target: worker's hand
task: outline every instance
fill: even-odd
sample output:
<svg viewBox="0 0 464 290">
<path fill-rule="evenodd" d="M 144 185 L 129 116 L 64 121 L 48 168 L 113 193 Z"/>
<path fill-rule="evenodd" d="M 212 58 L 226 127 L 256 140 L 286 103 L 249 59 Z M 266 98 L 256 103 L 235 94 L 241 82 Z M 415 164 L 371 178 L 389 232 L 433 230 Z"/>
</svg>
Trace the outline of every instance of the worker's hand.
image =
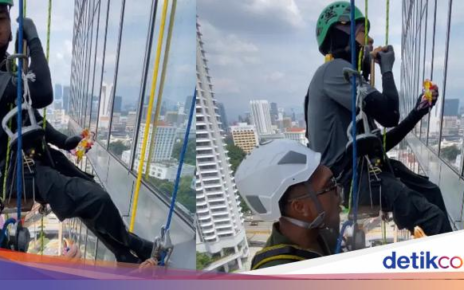
<svg viewBox="0 0 464 290">
<path fill-rule="evenodd" d="M 373 56 L 376 62 L 379 63 L 380 67 L 381 73 L 384 74 L 388 72 L 392 72 L 393 66 L 395 59 L 395 55 L 394 51 L 393 46 L 389 45 L 390 46 L 376 48 L 372 53 Z"/>
<path fill-rule="evenodd" d="M 430 103 L 427 99 L 424 94 L 421 94 L 417 100 L 416 105 L 414 109 L 414 111 L 424 116 L 431 110 L 436 103 L 438 99 L 439 96 L 438 87 L 435 85 L 430 88 L 430 90 L 432 93 L 432 102 Z"/>
<path fill-rule="evenodd" d="M 38 33 L 35 25 L 31 18 L 24 18 L 23 21 L 23 27 L 24 39 L 28 42 L 30 42 L 35 39 L 38 38 Z M 18 24 L 19 22 L 19 17 L 17 20 Z"/>
<path fill-rule="evenodd" d="M 64 144 L 64 147 L 66 147 L 61 149 L 67 150 L 71 150 L 76 148 L 79 144 L 82 139 L 82 137 L 78 135 L 74 136 L 72 136 L 67 138 Z"/>
</svg>

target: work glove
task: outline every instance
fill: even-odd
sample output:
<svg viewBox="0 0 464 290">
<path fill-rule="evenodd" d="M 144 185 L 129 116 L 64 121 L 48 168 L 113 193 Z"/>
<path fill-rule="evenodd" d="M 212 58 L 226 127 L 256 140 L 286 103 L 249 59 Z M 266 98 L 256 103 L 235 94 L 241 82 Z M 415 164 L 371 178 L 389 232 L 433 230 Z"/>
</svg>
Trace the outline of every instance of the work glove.
<svg viewBox="0 0 464 290">
<path fill-rule="evenodd" d="M 430 102 L 426 99 L 425 94 L 421 94 L 418 98 L 415 105 L 414 110 L 417 113 L 422 117 L 426 115 L 433 107 L 436 103 L 439 96 L 438 89 L 439 88 L 435 85 L 430 88 L 430 89 L 432 93 L 432 101 Z"/>
<path fill-rule="evenodd" d="M 64 144 L 64 148 L 61 149 L 68 150 L 68 151 L 76 148 L 82 139 L 82 137 L 78 135 L 74 136 L 72 136 L 67 138 Z"/>
<path fill-rule="evenodd" d="M 392 72 L 395 59 L 395 56 L 393 46 L 389 45 L 388 46 L 377 52 L 375 58 L 376 56 L 376 61 L 379 63 L 381 72 L 382 75 L 388 72 Z"/>
<path fill-rule="evenodd" d="M 28 42 L 30 42 L 35 39 L 38 38 L 38 33 L 35 25 L 32 19 L 28 18 L 24 18 L 23 21 L 23 33 L 24 39 Z M 19 17 L 17 20 L 18 24 L 19 22 Z"/>
</svg>

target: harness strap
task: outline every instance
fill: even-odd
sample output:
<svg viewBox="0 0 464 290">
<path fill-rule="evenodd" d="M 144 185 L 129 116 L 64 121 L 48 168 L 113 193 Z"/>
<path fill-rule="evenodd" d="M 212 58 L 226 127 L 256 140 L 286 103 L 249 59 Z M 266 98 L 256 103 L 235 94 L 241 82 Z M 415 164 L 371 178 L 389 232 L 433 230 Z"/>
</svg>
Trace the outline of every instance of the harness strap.
<svg viewBox="0 0 464 290">
<path fill-rule="evenodd" d="M 251 270 L 255 270 L 260 268 L 261 266 L 273 261 L 284 260 L 288 260 L 299 261 L 322 257 L 320 254 L 297 246 L 285 244 L 280 244 L 273 246 L 267 247 L 258 252 L 253 258 L 252 263 Z"/>
</svg>

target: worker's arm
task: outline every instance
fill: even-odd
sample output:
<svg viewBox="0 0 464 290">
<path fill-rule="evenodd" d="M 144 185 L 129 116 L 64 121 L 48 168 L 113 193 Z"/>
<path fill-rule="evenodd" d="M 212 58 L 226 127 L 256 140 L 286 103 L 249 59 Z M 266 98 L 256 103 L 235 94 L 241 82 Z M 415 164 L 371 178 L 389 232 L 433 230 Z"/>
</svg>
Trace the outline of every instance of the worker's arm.
<svg viewBox="0 0 464 290">
<path fill-rule="evenodd" d="M 43 48 L 37 33 L 36 27 L 31 19 L 25 18 L 24 21 L 24 37 L 27 42 L 30 54 L 30 64 L 29 71 L 35 74 L 35 81 L 28 81 L 33 108 L 43 108 L 49 105 L 53 102 L 53 93 L 50 70 L 44 53 Z M 8 103 L 14 103 L 17 95 L 17 77 L 11 76 L 14 80 L 8 82 L 3 95 Z"/>
<path fill-rule="evenodd" d="M 399 120 L 399 98 L 392 71 L 391 70 L 394 60 L 394 53 L 392 47 L 390 51 L 384 51 L 377 53 L 381 67 L 382 75 L 383 93 L 380 92 L 367 83 L 362 84 L 367 87 L 367 95 L 364 101 L 364 110 L 367 115 L 375 120 L 384 127 L 392 127 L 397 125 Z M 324 74 L 324 92 L 333 100 L 351 111 L 352 107 L 352 84 L 346 81 L 343 74 L 344 68 L 351 68 L 351 64 L 342 60 L 337 60 L 328 65 Z"/>
<path fill-rule="evenodd" d="M 436 103 L 438 98 L 438 89 L 432 91 L 432 102 L 431 104 L 421 95 L 418 99 L 415 107 L 408 115 L 399 125 L 392 129 L 387 132 L 386 137 L 386 150 L 387 152 L 401 142 L 406 136 L 416 125 L 429 111 Z"/>
<path fill-rule="evenodd" d="M 79 143 L 82 139 L 80 136 L 73 136 L 69 137 L 55 129 L 47 120 L 46 125 L 45 136 L 46 142 L 54 145 L 61 149 L 66 150 L 71 150 L 77 147 Z M 35 115 L 37 122 L 44 121 L 42 117 L 37 110 L 34 110 Z"/>
</svg>

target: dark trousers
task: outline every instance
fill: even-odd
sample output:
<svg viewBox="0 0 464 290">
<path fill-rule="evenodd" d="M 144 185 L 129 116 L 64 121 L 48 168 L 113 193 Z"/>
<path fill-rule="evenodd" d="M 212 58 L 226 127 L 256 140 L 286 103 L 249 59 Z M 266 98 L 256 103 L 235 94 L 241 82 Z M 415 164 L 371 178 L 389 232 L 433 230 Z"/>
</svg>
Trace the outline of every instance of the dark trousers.
<svg viewBox="0 0 464 290">
<path fill-rule="evenodd" d="M 50 150 L 53 159 L 54 169 L 51 165 L 49 159 L 44 158 L 36 161 L 35 172 L 36 200 L 40 202 L 49 204 L 52 210 L 60 220 L 72 218 L 80 218 L 89 230 L 93 232 L 100 241 L 114 254 L 119 262 L 135 263 L 150 258 L 152 243 L 144 240 L 135 235 L 128 232 L 119 212 L 108 193 L 86 173 L 81 171 L 60 152 L 55 150 Z M 28 190 L 27 194 L 28 198 L 32 198 Z M 131 249 L 137 256 L 131 254 Z"/>
<path fill-rule="evenodd" d="M 408 169 L 400 162 L 394 160 L 390 160 L 394 174 L 386 170 L 379 174 L 381 181 L 381 193 L 374 191 L 372 195 L 370 194 L 369 179 L 365 169 L 360 176 L 360 188 L 359 205 L 363 206 L 374 205 L 382 205 L 382 210 L 393 213 L 393 217 L 394 221 L 400 229 L 404 228 L 413 231 L 415 226 L 421 227 L 425 234 L 429 236 L 444 233 L 451 232 L 452 230 L 441 192 L 439 188 L 425 177 L 416 174 Z M 349 193 L 349 185 L 344 191 Z"/>
</svg>

